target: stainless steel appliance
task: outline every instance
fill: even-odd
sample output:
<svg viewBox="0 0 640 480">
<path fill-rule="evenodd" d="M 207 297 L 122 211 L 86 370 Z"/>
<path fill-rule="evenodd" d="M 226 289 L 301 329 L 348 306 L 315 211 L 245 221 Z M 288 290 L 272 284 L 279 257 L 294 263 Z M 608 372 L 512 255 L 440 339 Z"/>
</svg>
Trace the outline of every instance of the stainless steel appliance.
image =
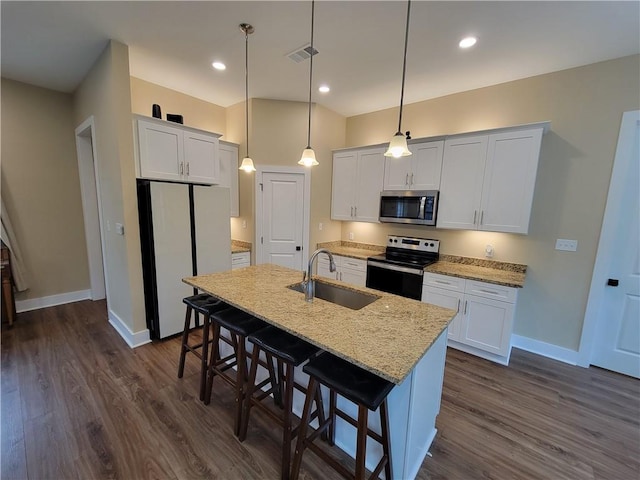
<svg viewBox="0 0 640 480">
<path fill-rule="evenodd" d="M 417 300 L 421 300 L 424 268 L 439 260 L 439 240 L 389 235 L 385 253 L 378 256 L 370 257 L 367 262 L 367 277 L 366 286 L 375 289 Z"/>
<path fill-rule="evenodd" d="M 436 222 L 439 191 L 435 190 L 429 190 L 415 191 L 411 190 L 405 191 L 392 191 L 381 191 L 380 204 L 379 222 L 414 224 L 435 226 Z"/>
</svg>

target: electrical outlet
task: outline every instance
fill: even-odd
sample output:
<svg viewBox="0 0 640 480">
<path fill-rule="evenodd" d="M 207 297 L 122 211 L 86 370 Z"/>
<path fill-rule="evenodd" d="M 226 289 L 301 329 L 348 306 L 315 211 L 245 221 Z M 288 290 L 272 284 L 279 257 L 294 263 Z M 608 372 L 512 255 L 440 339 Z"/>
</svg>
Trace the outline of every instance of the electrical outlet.
<svg viewBox="0 0 640 480">
<path fill-rule="evenodd" d="M 247 228 L 247 224 L 246 220 L 243 220 L 242 223 L 242 228 L 245 229 Z"/>
<path fill-rule="evenodd" d="M 323 229 L 323 224 L 321 221 L 318 226 L 318 228 L 321 232 Z"/>
<path fill-rule="evenodd" d="M 354 240 L 355 237 L 353 232 L 349 232 L 349 240 Z"/>
<path fill-rule="evenodd" d="M 124 225 L 120 223 L 116 223 L 115 225 L 116 229 L 116 233 L 119 235 L 124 235 Z"/>
<path fill-rule="evenodd" d="M 577 240 L 563 239 L 557 239 L 555 247 L 556 250 L 567 251 L 577 251 L 577 244 L 578 244 Z"/>
<path fill-rule="evenodd" d="M 485 248 L 485 257 L 488 258 L 492 258 L 494 255 L 494 248 L 492 245 L 488 244 Z"/>
</svg>

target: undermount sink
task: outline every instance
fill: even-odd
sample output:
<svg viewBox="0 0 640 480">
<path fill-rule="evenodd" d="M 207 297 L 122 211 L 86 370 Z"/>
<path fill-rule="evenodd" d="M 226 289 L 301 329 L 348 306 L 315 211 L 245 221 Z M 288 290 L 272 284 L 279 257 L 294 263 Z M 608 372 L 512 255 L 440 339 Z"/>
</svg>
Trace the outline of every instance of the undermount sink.
<svg viewBox="0 0 640 480">
<path fill-rule="evenodd" d="M 314 284 L 314 297 L 354 310 L 358 310 L 366 306 L 379 299 L 380 297 L 375 295 L 356 291 L 346 288 L 331 284 L 313 280 Z M 306 285 L 302 282 L 286 287 L 292 290 L 299 292 L 304 293 Z"/>
</svg>

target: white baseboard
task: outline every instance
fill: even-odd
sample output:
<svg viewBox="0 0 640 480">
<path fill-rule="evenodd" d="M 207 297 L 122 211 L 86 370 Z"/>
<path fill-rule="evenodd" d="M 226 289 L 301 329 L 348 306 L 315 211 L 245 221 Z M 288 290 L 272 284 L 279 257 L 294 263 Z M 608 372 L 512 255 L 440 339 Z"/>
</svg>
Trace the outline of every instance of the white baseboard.
<svg viewBox="0 0 640 480">
<path fill-rule="evenodd" d="M 150 333 L 148 329 L 143 330 L 135 333 L 131 331 L 129 327 L 111 310 L 108 311 L 109 322 L 131 348 L 135 348 L 151 342 L 150 337 Z"/>
<path fill-rule="evenodd" d="M 578 363 L 579 352 L 569 349 L 526 337 L 513 334 L 512 337 L 512 346 L 520 349 L 546 357 L 572 365 L 577 365 Z"/>
<path fill-rule="evenodd" d="M 70 292 L 66 293 L 31 299 L 16 301 L 16 312 L 19 313 L 55 306 L 85 300 L 91 299 L 91 290 L 82 290 L 80 291 Z"/>
</svg>

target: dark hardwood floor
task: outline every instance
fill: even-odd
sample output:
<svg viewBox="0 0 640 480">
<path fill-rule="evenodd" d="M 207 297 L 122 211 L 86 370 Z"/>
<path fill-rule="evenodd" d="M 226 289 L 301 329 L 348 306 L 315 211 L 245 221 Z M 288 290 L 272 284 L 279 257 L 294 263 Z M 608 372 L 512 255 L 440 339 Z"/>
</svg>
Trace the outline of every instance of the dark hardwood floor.
<svg viewBox="0 0 640 480">
<path fill-rule="evenodd" d="M 253 414 L 247 441 L 239 443 L 232 433 L 233 393 L 221 381 L 209 407 L 198 401 L 198 363 L 189 357 L 183 380 L 176 377 L 179 339 L 146 345 L 132 351 L 107 322 L 104 302 L 87 301 L 19 314 L 13 328 L 2 330 L 1 357 L 1 479 L 190 479 L 194 478 L 249 479 L 279 479 L 280 429 L 269 424 L 259 412 Z M 640 381 L 596 368 L 573 367 L 514 349 L 509 367 L 503 367 L 454 350 L 448 350 L 442 406 L 438 421 L 438 435 L 417 478 L 424 479 L 634 479 L 640 478 Z M 332 479 L 338 476 L 310 453 L 304 457 L 302 477 L 308 479 Z M 348 466 L 352 461 L 339 451 L 335 455 Z"/>
</svg>

